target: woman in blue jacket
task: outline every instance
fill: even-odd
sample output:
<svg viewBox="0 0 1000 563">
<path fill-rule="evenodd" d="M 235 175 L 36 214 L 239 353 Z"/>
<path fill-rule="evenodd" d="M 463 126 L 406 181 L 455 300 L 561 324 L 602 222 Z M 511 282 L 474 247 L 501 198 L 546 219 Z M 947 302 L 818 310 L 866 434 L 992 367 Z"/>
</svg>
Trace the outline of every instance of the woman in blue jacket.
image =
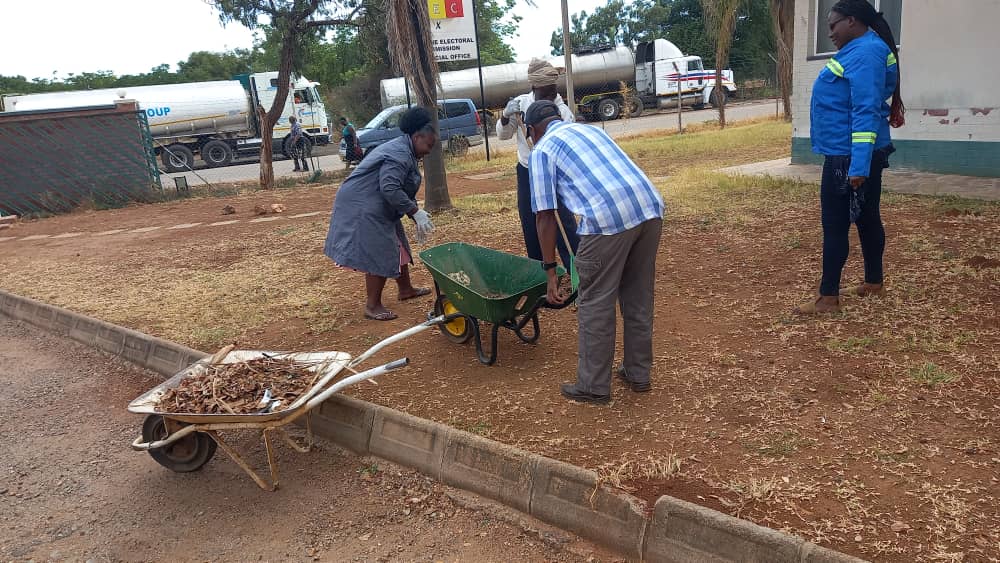
<svg viewBox="0 0 1000 563">
<path fill-rule="evenodd" d="M 825 156 L 820 195 L 823 236 L 823 268 L 819 296 L 794 309 L 799 314 L 813 314 L 839 311 L 841 294 L 858 296 L 881 295 L 883 291 L 883 259 L 885 236 L 879 209 L 882 170 L 888 166 L 888 157 L 894 150 L 888 128 L 903 125 L 904 106 L 900 97 L 898 51 L 888 23 L 866 0 L 840 0 L 828 15 L 829 37 L 839 50 L 820 73 L 813 87 L 811 103 L 811 139 L 813 151 Z M 841 273 L 849 253 L 849 231 L 851 222 L 857 225 L 864 261 L 864 282 L 840 292 Z M 891 96 L 891 105 L 885 102 Z"/>
</svg>

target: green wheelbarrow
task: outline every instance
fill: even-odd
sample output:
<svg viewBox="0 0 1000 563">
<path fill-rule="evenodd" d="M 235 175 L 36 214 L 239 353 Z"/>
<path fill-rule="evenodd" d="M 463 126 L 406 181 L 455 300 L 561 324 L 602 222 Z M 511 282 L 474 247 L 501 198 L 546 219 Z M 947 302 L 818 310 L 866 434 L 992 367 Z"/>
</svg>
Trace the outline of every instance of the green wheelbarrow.
<svg viewBox="0 0 1000 563">
<path fill-rule="evenodd" d="M 474 338 L 479 361 L 486 365 L 493 365 L 497 358 L 497 347 L 499 328 L 511 329 L 522 342 L 533 344 L 539 339 L 540 331 L 538 316 L 539 308 L 561 309 L 575 301 L 577 294 L 575 285 L 570 296 L 561 304 L 550 304 L 547 299 L 547 277 L 539 261 L 480 246 L 462 243 L 448 243 L 420 252 L 419 256 L 435 281 L 436 298 L 432 317 L 444 316 L 449 321 L 439 324 L 439 328 L 448 339 L 457 343 L 464 343 Z M 480 321 L 492 324 L 489 351 L 484 350 Z M 557 275 L 565 275 L 565 270 L 558 266 Z"/>
</svg>

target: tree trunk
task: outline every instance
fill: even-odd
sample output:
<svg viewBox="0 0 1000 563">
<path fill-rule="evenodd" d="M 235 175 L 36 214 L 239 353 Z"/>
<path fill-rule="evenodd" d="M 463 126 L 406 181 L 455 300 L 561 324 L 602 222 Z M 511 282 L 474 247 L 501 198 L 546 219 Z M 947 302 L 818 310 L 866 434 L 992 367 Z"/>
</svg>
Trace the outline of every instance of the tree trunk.
<svg viewBox="0 0 1000 563">
<path fill-rule="evenodd" d="M 262 126 L 260 169 L 260 185 L 262 189 L 274 189 L 274 175 L 272 163 L 272 133 L 267 131 L 266 135 L 263 130 L 273 131 L 273 124 L 266 128 Z M 258 123 L 264 124 L 267 120 L 267 115 L 262 105 L 257 106 Z"/>
<path fill-rule="evenodd" d="M 724 87 L 722 81 L 722 64 L 723 56 L 720 52 L 716 57 L 717 61 L 715 75 L 715 87 L 713 91 L 713 96 L 715 96 L 718 103 L 719 122 L 722 129 L 726 128 L 725 101 L 726 101 L 722 92 Z"/>
<path fill-rule="evenodd" d="M 274 189 L 273 154 L 273 133 L 275 125 L 281 116 L 288 96 L 290 84 L 294 45 L 298 42 L 298 37 L 294 22 L 275 22 L 279 25 L 287 25 L 288 29 L 284 30 L 278 73 L 276 94 L 271 107 L 261 121 L 262 139 L 260 161 L 260 180 L 262 189 Z"/>
<path fill-rule="evenodd" d="M 794 0 L 770 0 L 772 20 L 777 49 L 778 80 L 784 109 L 784 118 L 787 122 L 792 120 L 790 97 L 792 89 L 793 71 L 792 48 L 794 44 Z"/>
<path fill-rule="evenodd" d="M 424 207 L 429 211 L 435 211 L 452 208 L 444 163 L 443 146 L 443 140 L 439 139 L 429 154 L 424 159 L 425 200 Z M 438 130 L 438 115 L 435 102 L 434 107 L 428 108 L 431 112 L 433 126 Z"/>
</svg>

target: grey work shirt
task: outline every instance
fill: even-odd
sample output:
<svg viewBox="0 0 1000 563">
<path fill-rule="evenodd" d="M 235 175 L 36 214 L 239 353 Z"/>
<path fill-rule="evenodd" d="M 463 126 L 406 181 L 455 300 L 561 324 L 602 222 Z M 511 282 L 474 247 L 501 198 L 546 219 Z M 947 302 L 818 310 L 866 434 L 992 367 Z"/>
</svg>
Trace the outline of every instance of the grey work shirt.
<svg viewBox="0 0 1000 563">
<path fill-rule="evenodd" d="M 412 255 L 400 218 L 417 206 L 415 198 L 422 180 L 410 137 L 403 135 L 376 148 L 366 157 L 343 183 L 335 196 L 324 253 L 337 264 L 382 277 L 395 278 L 400 275 L 400 243 L 410 256 Z"/>
</svg>

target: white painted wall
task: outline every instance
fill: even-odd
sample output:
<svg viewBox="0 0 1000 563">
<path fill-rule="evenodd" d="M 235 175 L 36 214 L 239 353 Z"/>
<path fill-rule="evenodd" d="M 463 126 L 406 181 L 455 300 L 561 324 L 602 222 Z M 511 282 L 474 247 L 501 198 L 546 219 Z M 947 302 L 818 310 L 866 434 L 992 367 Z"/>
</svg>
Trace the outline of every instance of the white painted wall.
<svg viewBox="0 0 1000 563">
<path fill-rule="evenodd" d="M 903 99 L 907 109 L 905 127 L 892 130 L 893 138 L 919 140 L 983 141 L 1000 142 L 1000 0 L 906 0 L 903 4 L 900 44 L 900 67 Z M 815 0 L 796 0 L 792 109 L 793 113 L 793 137 L 809 137 L 809 102 L 813 82 L 828 59 L 807 60 L 813 53 L 817 17 L 821 21 L 820 32 L 826 33 L 825 14 L 816 14 Z"/>
</svg>

